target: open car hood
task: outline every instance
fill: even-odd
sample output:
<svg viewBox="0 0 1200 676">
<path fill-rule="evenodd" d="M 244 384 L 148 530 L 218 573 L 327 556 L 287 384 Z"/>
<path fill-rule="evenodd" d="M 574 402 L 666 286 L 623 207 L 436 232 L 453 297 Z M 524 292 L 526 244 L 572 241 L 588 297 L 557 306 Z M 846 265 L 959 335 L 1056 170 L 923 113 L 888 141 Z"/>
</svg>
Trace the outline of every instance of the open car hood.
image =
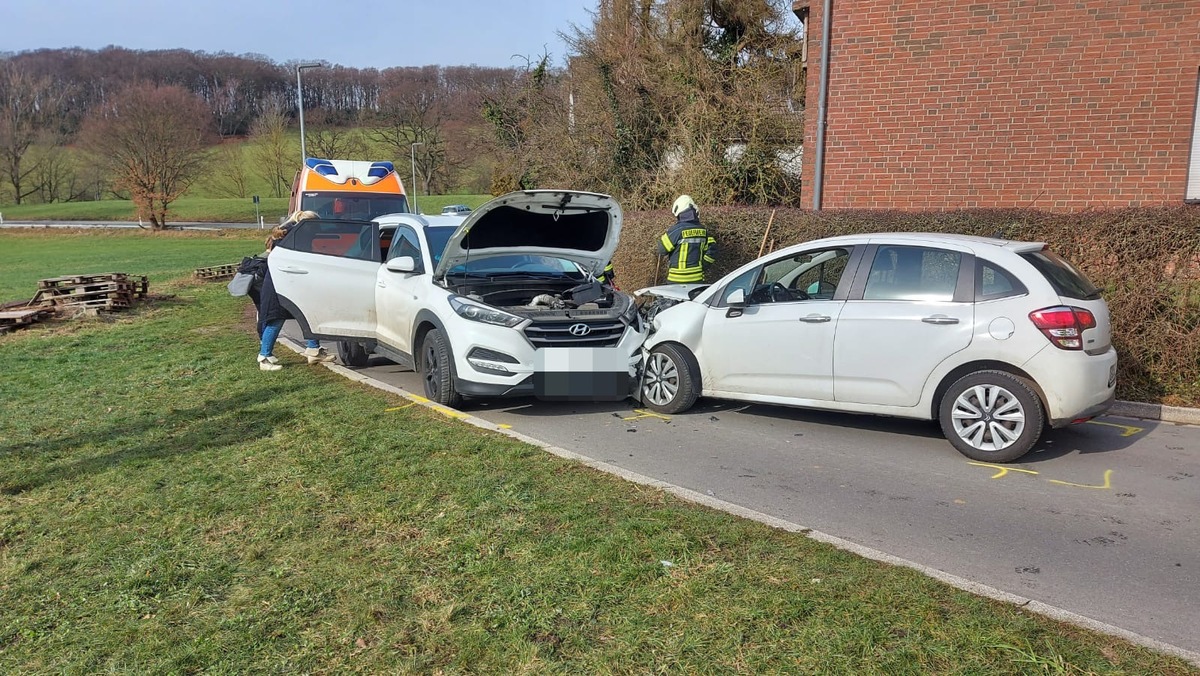
<svg viewBox="0 0 1200 676">
<path fill-rule="evenodd" d="M 492 200 L 471 212 L 451 237 L 434 272 L 435 278 L 442 279 L 449 270 L 468 261 L 497 255 L 520 254 L 552 256 L 573 261 L 594 274 L 600 273 L 611 259 L 617 247 L 622 220 L 621 208 L 612 197 L 603 194 L 566 190 L 533 190 L 510 193 Z"/>
</svg>

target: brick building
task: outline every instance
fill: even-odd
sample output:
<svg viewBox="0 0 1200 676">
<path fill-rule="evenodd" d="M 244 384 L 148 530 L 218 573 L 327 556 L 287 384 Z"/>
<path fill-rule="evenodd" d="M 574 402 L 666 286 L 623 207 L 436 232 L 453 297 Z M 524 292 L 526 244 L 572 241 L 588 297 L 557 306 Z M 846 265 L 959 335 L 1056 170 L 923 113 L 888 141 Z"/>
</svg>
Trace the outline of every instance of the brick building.
<svg viewBox="0 0 1200 676">
<path fill-rule="evenodd" d="M 805 203 L 824 208 L 892 208 L 905 210 L 1014 207 L 1067 211 L 1095 208 L 1172 205 L 1200 199 L 1200 146 L 1200 134 L 1196 134 L 1200 64 L 1200 0 L 1114 2 L 1110 0 L 836 0 L 831 13 L 824 149 L 818 149 L 824 0 L 796 0 L 793 9 L 806 23 L 808 61 L 804 166 Z M 815 160 L 823 152 L 823 170 L 818 173 Z M 821 184 L 819 202 L 814 202 L 817 179 Z"/>
</svg>

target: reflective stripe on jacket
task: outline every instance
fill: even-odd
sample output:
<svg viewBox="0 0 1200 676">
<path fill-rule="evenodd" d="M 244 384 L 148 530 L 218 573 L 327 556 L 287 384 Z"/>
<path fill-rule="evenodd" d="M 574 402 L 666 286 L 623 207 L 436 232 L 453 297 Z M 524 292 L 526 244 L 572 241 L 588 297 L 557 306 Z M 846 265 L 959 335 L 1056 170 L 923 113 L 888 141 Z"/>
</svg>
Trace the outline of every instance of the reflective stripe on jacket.
<svg viewBox="0 0 1200 676">
<path fill-rule="evenodd" d="M 705 266 L 714 263 L 717 250 L 715 239 L 708 234 L 706 228 L 698 221 L 695 209 L 688 209 L 679 214 L 678 220 L 660 239 L 658 246 L 659 254 L 669 256 L 667 281 L 671 283 L 703 283 Z"/>
</svg>

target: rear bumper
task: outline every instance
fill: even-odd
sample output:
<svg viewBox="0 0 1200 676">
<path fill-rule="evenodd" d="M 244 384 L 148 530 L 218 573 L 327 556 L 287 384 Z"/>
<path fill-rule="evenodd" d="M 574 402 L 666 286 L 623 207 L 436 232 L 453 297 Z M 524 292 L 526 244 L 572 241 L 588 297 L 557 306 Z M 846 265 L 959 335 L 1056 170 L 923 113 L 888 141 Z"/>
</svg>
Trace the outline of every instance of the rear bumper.
<svg viewBox="0 0 1200 676">
<path fill-rule="evenodd" d="M 1115 400 L 1115 374 L 1117 366 L 1117 352 L 1111 347 L 1101 355 L 1090 355 L 1081 351 L 1067 351 L 1048 345 L 1022 366 L 1040 387 L 1045 397 L 1047 422 L 1053 427 L 1061 427 L 1074 421 L 1099 415 L 1111 407 Z"/>
<path fill-rule="evenodd" d="M 1078 421 L 1094 418 L 1106 412 L 1115 402 L 1115 394 L 1104 401 L 1080 412 L 1070 418 L 1054 419 L 1049 419 L 1049 425 L 1054 428 L 1058 428 L 1066 426 Z"/>
</svg>

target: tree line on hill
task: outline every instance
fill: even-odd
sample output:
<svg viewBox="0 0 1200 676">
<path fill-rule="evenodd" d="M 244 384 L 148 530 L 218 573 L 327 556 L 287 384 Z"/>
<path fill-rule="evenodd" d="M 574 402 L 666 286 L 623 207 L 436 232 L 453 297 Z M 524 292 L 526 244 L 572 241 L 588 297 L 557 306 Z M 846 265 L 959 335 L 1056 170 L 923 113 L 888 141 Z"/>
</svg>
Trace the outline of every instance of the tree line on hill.
<svg viewBox="0 0 1200 676">
<path fill-rule="evenodd" d="M 685 190 L 710 203 L 790 203 L 800 194 L 793 162 L 801 141 L 803 94 L 802 32 L 787 0 L 599 0 L 591 25 L 570 28 L 565 66 L 558 67 L 544 54 L 516 67 L 436 66 L 359 69 L 330 64 L 303 71 L 305 145 L 309 156 L 350 159 L 415 159 L 419 191 L 427 193 L 463 187 L 477 193 L 552 186 L 607 191 L 634 205 L 658 205 L 672 193 Z M 245 197 L 247 179 L 239 148 L 220 140 L 251 139 L 251 169 L 283 196 L 298 165 L 295 63 L 276 63 L 261 55 L 212 54 L 182 50 L 142 51 L 111 47 L 99 50 L 45 49 L 0 56 L 0 203 L 51 202 L 117 196 L 134 198 L 155 224 L 165 218 L 167 205 L 207 173 L 223 194 Z M 86 151 L 89 162 L 74 162 L 69 145 Z"/>
</svg>

